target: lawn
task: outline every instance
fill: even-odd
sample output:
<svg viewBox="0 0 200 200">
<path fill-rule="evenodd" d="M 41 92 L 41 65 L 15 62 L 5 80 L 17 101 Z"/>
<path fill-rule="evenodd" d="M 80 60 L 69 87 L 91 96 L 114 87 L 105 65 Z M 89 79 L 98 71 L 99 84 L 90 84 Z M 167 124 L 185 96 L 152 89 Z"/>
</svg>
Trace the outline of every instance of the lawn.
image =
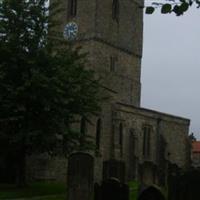
<svg viewBox="0 0 200 200">
<path fill-rule="evenodd" d="M 45 198 L 39 198 L 42 200 L 64 200 L 66 195 L 66 187 L 64 184 L 54 183 L 50 183 L 36 182 L 38 183 L 33 183 L 26 187 L 27 188 L 19 189 L 12 185 L 0 185 L 0 198 L 1 200 L 6 199 L 26 198 L 28 199 L 28 198 L 40 196 L 42 197 L 42 196 Z M 49 196 L 47 197 L 44 196 Z"/>
<path fill-rule="evenodd" d="M 65 185 L 61 183 L 51 183 L 37 182 L 31 184 L 27 187 L 22 189 L 17 188 L 13 185 L 0 185 L 0 200 L 8 199 L 17 200 L 17 198 L 23 198 L 23 200 L 31 200 L 32 197 L 35 197 L 34 200 L 66 200 L 66 185 Z M 129 183 L 130 193 L 130 200 L 135 200 L 137 199 L 139 183 L 135 181 L 133 181 Z"/>
<path fill-rule="evenodd" d="M 55 196 L 49 197 L 51 196 L 41 198 L 37 200 L 66 200 L 66 195 L 57 195 Z M 27 200 L 28 200 L 28 199 L 27 198 Z"/>
<path fill-rule="evenodd" d="M 136 200 L 138 196 L 138 192 L 139 184 L 137 181 L 132 181 L 130 182 L 129 183 L 129 187 L 130 195 L 129 199 L 132 200 Z"/>
</svg>

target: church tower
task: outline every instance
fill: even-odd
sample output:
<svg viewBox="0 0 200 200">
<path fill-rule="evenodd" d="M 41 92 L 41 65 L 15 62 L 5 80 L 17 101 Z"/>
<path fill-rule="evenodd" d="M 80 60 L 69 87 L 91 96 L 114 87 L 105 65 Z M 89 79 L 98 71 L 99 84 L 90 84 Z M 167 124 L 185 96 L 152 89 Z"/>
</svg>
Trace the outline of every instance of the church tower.
<svg viewBox="0 0 200 200">
<path fill-rule="evenodd" d="M 110 177 L 116 177 L 123 181 L 128 180 L 128 167 L 127 160 L 129 144 L 129 124 L 119 115 L 117 110 L 119 105 L 128 105 L 136 108 L 140 108 L 140 104 L 141 82 L 140 84 L 143 35 L 143 0 L 62 0 L 62 10 L 57 17 L 62 21 L 60 32 L 63 32 L 65 26 L 71 22 L 75 22 L 78 26 L 78 33 L 73 43 L 82 47 L 84 52 L 88 52 L 89 67 L 95 71 L 97 76 L 102 80 L 101 84 L 112 97 L 110 101 L 103 103 L 101 113 L 97 118 L 93 119 L 93 125 L 88 124 L 86 132 L 93 137 L 97 148 L 93 155 L 95 161 L 94 168 L 94 181 L 100 182 L 104 179 Z M 52 2 L 57 0 L 50 0 Z"/>
<path fill-rule="evenodd" d="M 82 46 L 85 51 L 89 52 L 89 57 L 90 65 L 104 81 L 101 83 L 115 94 L 115 101 L 139 107 L 140 105 L 140 97 L 141 85 L 140 81 L 141 69 L 142 47 L 143 27 L 143 0 L 63 0 L 62 5 L 64 11 L 61 14 L 63 23 L 61 28 L 63 31 L 65 24 L 72 22 L 77 23 L 79 29 L 76 41 Z"/>
<path fill-rule="evenodd" d="M 63 32 L 65 25 L 71 22 L 75 22 L 78 26 L 78 33 L 74 43 L 81 46 L 84 51 L 88 52 L 89 67 L 91 67 L 102 80 L 102 84 L 113 98 L 110 102 L 105 103 L 102 107 L 102 112 L 98 118 L 94 120 L 94 126 L 88 125 L 87 130 L 88 134 L 92 135 L 96 141 L 97 150 L 94 156 L 95 160 L 94 173 L 94 179 L 98 182 L 107 177 L 114 176 L 122 180 L 129 175 L 121 173 L 120 169 L 125 167 L 119 163 L 125 163 L 127 159 L 128 145 L 129 136 L 126 136 L 126 128 L 128 131 L 128 125 L 121 117 L 116 115 L 117 103 L 136 107 L 140 107 L 140 103 L 141 83 L 140 84 L 143 35 L 143 0 L 62 0 L 62 5 L 63 11 L 59 14 L 62 22 L 61 31 Z M 118 164 L 109 163 L 110 160 L 117 160 Z M 114 175 L 109 173 L 113 171 L 117 172 Z"/>
</svg>

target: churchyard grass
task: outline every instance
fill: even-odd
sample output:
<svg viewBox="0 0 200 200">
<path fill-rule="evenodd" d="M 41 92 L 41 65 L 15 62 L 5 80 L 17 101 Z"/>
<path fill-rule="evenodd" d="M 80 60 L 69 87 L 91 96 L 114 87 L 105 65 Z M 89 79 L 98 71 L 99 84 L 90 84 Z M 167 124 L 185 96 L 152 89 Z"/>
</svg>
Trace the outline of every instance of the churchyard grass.
<svg viewBox="0 0 200 200">
<path fill-rule="evenodd" d="M 138 193 L 139 183 L 136 181 L 131 181 L 130 183 L 129 181 L 129 185 L 128 183 L 129 187 L 130 194 L 129 199 L 132 200 L 136 200 L 138 195 Z"/>
<path fill-rule="evenodd" d="M 37 183 L 33 183 L 28 186 L 24 188 L 17 188 L 13 185 L 0 185 L 0 198 L 1 200 L 6 199 L 11 199 L 24 198 L 24 200 L 27 199 L 34 197 L 42 197 L 39 199 L 44 200 L 63 200 L 66 195 L 66 187 L 64 184 L 58 183 L 53 183 L 35 182 Z M 44 197 L 47 196 L 49 197 Z"/>
</svg>

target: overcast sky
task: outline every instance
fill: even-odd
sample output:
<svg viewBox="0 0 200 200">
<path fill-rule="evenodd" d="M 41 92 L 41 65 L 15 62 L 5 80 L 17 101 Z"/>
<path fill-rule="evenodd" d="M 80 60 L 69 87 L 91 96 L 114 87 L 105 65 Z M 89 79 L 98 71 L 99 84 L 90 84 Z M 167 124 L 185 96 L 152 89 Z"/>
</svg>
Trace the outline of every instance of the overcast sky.
<svg viewBox="0 0 200 200">
<path fill-rule="evenodd" d="M 145 15 L 144 20 L 144 43 L 143 52 L 142 75 L 142 106 L 148 108 L 184 117 L 191 119 L 190 132 L 194 132 L 196 136 L 200 139 L 200 62 L 200 9 L 195 8 L 178 18 L 174 14 L 166 15 L 161 15 L 158 10 L 152 15 Z"/>
</svg>

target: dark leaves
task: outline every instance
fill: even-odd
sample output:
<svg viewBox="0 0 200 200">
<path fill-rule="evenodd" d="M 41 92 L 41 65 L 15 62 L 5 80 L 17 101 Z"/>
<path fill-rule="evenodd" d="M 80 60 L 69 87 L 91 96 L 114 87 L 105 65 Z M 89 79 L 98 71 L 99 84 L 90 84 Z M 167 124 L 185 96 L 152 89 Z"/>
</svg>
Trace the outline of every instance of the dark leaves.
<svg viewBox="0 0 200 200">
<path fill-rule="evenodd" d="M 155 8 L 153 7 L 147 7 L 146 10 L 146 14 L 152 14 L 154 12 Z"/>
<path fill-rule="evenodd" d="M 179 5 L 175 5 L 173 9 L 173 12 L 178 16 L 183 15 L 185 11 L 186 12 L 187 11 L 190 5 L 188 4 L 190 3 L 182 2 L 183 3 Z"/>
<path fill-rule="evenodd" d="M 171 2 L 169 3 L 165 3 L 153 2 L 151 6 L 146 7 L 146 14 L 152 14 L 156 8 L 160 8 L 162 14 L 169 14 L 173 12 L 174 13 L 178 16 L 183 15 L 187 10 L 188 12 L 189 7 L 193 5 L 194 1 L 197 5 L 197 7 L 200 6 L 200 1 L 196 0 L 188 0 L 190 1 L 183 0 L 179 0 L 179 2 L 177 1 L 171 0 Z"/>
<path fill-rule="evenodd" d="M 94 78 L 95 76 L 93 71 L 86 69 L 86 61 L 85 54 L 81 54 L 79 49 L 72 49 L 62 38 L 52 37 L 48 34 L 48 24 L 49 20 L 48 15 L 49 12 L 45 5 L 45 0 L 8 0 L 0 1 L 0 103 L 0 142 L 5 139 L 12 146 L 22 146 L 26 148 L 27 153 L 55 152 L 63 142 L 66 147 L 60 147 L 67 151 L 72 149 L 71 145 L 79 138 L 70 128 L 70 122 L 74 120 L 76 116 L 90 117 L 99 111 L 100 107 L 99 103 L 102 99 L 100 95 L 100 86 L 99 81 Z M 60 10 L 55 8 L 55 13 Z"/>
<path fill-rule="evenodd" d="M 172 4 L 164 4 L 161 9 L 161 13 L 165 14 L 170 13 L 171 13 L 172 6 L 170 5 Z"/>
</svg>

